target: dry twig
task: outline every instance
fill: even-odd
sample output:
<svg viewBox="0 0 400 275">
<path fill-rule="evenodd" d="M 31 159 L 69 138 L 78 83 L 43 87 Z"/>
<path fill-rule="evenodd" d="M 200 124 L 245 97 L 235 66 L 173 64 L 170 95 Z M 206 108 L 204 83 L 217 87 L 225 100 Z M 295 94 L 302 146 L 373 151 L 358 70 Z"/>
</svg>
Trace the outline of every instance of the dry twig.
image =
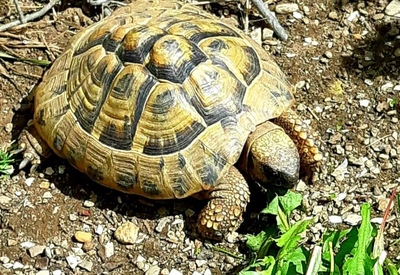
<svg viewBox="0 0 400 275">
<path fill-rule="evenodd" d="M 284 41 L 288 40 L 288 35 L 284 29 L 280 24 L 276 18 L 268 8 L 263 2 L 262 0 L 252 0 L 252 3 L 256 6 L 258 10 L 264 18 L 271 26 L 278 38 Z"/>
<path fill-rule="evenodd" d="M 45 14 L 59 1 L 57 0 L 49 0 L 51 1 L 40 10 L 36 12 L 24 16 L 18 4 L 16 5 L 18 12 L 21 11 L 20 15 L 20 19 L 11 22 L 0 26 L 0 32 L 4 31 L 8 29 L 33 20 L 43 16 Z M 22 17 L 21 19 L 21 15 L 22 13 Z M 18 2 L 17 0 L 14 1 Z"/>
</svg>

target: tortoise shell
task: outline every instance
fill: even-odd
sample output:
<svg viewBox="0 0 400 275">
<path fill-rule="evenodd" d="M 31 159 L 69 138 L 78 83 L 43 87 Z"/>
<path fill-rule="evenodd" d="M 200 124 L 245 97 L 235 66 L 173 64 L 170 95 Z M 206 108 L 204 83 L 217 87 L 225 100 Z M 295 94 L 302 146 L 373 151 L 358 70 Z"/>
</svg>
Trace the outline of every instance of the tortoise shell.
<svg viewBox="0 0 400 275">
<path fill-rule="evenodd" d="M 119 9 L 109 17 L 78 33 L 69 43 L 65 51 L 54 63 L 36 90 L 34 120 L 35 128 L 56 154 L 68 160 L 74 167 L 90 176 L 93 180 L 110 188 L 151 198 L 182 198 L 204 190 L 211 190 L 218 180 L 239 158 L 249 134 L 257 125 L 281 115 L 293 102 L 292 87 L 271 57 L 258 45 L 239 30 L 224 23 L 194 6 L 168 2 L 157 5 L 150 3 L 128 5 Z"/>
</svg>

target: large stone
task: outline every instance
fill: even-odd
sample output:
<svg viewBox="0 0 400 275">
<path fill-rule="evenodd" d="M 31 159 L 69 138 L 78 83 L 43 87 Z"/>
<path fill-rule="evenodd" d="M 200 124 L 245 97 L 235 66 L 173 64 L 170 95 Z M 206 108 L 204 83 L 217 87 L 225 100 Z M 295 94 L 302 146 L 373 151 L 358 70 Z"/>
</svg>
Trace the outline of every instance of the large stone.
<svg viewBox="0 0 400 275">
<path fill-rule="evenodd" d="M 389 3 L 385 10 L 385 13 L 386 15 L 400 17 L 400 0 L 393 0 L 393 1 Z"/>
</svg>

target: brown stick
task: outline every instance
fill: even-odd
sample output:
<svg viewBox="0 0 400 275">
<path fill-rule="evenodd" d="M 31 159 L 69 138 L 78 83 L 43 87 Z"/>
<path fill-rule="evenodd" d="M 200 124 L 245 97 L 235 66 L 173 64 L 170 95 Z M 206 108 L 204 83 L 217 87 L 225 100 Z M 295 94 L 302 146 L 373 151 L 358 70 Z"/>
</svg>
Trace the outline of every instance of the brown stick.
<svg viewBox="0 0 400 275">
<path fill-rule="evenodd" d="M 36 12 L 29 14 L 25 16 L 22 13 L 22 10 L 20 16 L 22 14 L 22 18 L 0 26 L 0 32 L 4 31 L 8 29 L 22 24 L 26 22 L 29 22 L 33 20 L 43 16 L 45 14 L 59 1 L 57 0 L 49 0 L 51 1 L 40 10 Z M 17 11 L 18 9 L 19 5 L 18 7 L 17 5 Z"/>
</svg>

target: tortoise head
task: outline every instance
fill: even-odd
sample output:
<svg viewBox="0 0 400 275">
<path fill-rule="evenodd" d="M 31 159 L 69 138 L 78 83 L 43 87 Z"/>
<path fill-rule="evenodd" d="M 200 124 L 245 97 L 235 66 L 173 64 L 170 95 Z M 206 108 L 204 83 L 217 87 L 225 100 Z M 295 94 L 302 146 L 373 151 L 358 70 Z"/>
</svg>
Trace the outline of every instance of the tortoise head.
<svg viewBox="0 0 400 275">
<path fill-rule="evenodd" d="M 257 129 L 251 134 L 247 142 L 248 150 L 246 161 L 241 163 L 242 165 L 246 165 L 247 172 L 252 179 L 265 186 L 281 186 L 287 188 L 292 188 L 297 182 L 299 178 L 300 160 L 298 151 L 293 141 L 286 134 L 283 129 L 269 122 L 267 122 L 255 128 Z"/>
</svg>

